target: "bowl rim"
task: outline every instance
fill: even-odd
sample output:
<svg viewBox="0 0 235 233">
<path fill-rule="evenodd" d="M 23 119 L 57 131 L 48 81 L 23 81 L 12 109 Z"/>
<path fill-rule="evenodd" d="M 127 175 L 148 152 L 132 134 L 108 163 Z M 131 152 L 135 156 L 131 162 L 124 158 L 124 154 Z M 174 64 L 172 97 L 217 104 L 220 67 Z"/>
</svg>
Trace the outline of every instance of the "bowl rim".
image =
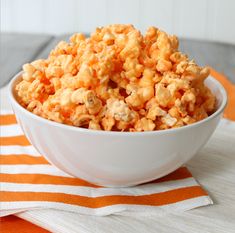
<svg viewBox="0 0 235 233">
<path fill-rule="evenodd" d="M 219 89 L 221 91 L 222 97 L 222 101 L 218 109 L 212 114 L 206 118 L 197 122 L 177 128 L 173 128 L 162 130 L 149 131 L 139 132 L 129 132 L 115 131 L 95 130 L 87 129 L 64 124 L 49 120 L 45 118 L 39 116 L 27 110 L 19 104 L 15 97 L 13 93 L 14 92 L 13 88 L 15 83 L 20 79 L 23 72 L 24 71 L 20 71 L 13 77 L 8 85 L 8 91 L 10 99 L 11 104 L 15 106 L 21 111 L 25 114 L 35 119 L 42 123 L 49 125 L 56 126 L 63 129 L 68 130 L 76 131 L 78 132 L 90 134 L 113 135 L 118 136 L 122 135 L 123 136 L 134 136 L 153 135 L 170 134 L 179 131 L 187 130 L 187 129 L 196 127 L 201 124 L 205 123 L 211 120 L 221 114 L 225 108 L 227 104 L 227 94 L 222 84 L 210 75 L 209 75 L 207 79 L 214 83 Z"/>
</svg>

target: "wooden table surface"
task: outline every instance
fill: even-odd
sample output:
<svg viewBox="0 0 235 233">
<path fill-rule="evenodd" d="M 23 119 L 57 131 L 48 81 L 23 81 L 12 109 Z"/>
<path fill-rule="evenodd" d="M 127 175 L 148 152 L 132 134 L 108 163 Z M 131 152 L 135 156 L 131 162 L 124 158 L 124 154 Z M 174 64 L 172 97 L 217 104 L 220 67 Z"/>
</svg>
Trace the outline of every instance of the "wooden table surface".
<svg viewBox="0 0 235 233">
<path fill-rule="evenodd" d="M 26 219 L 32 219 L 31 214 L 37 217 L 39 225 L 46 221 L 47 216 L 50 220 L 47 226 L 50 227 L 50 223 L 57 222 L 61 223 L 60 229 L 50 228 L 56 232 L 65 232 L 68 228 L 70 233 L 75 232 L 136 232 L 140 233 L 145 232 L 161 232 L 165 233 L 173 232 L 198 233 L 202 232 L 221 233 L 230 233 L 235 232 L 235 132 L 235 123 L 229 123 L 224 120 L 205 147 L 187 164 L 187 166 L 202 186 L 208 191 L 214 202 L 214 205 L 196 209 L 182 213 L 173 213 L 166 216 L 156 217 L 141 218 L 118 216 L 111 216 L 102 218 L 98 217 L 90 217 L 79 215 L 72 215 L 69 213 L 61 213 L 61 216 L 53 219 L 50 218 L 53 212 L 46 212 L 42 213 L 36 211 L 20 216 Z M 41 57 L 45 57 L 48 52 L 58 39 L 67 37 L 55 38 L 50 36 L 16 35 L 4 35 L 5 39 L 3 39 L 4 46 L 4 56 L 1 52 L 1 85 L 6 84 L 11 76 L 20 69 L 22 63 Z M 182 40 L 182 48 L 198 61 L 201 61 L 201 65 L 208 64 L 227 75 L 229 79 L 235 81 L 235 46 L 213 43 L 186 40 Z M 1 108 L 9 109 L 10 105 L 7 98 L 7 93 L 6 86 L 0 89 L 1 95 Z M 69 220 L 79 223 L 76 228 L 68 224 Z M 28 42 L 24 43 L 24 47 L 20 47 L 21 41 Z M 14 45 L 14 40 L 18 40 L 18 46 Z M 11 47 L 8 51 L 7 45 Z M 12 50 L 15 53 L 11 54 Z"/>
</svg>

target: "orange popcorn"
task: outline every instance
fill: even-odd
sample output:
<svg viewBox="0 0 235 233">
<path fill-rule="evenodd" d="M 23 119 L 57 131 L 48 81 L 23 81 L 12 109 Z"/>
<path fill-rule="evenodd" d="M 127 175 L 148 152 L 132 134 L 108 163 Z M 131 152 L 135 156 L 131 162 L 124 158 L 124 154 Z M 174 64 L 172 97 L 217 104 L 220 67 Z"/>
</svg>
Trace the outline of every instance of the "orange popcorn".
<svg viewBox="0 0 235 233">
<path fill-rule="evenodd" d="M 16 89 L 20 104 L 29 111 L 47 119 L 61 123 L 94 130 L 123 131 L 135 132 L 170 129 L 190 124 L 203 119 L 215 111 L 215 97 L 204 84 L 204 80 L 209 76 L 209 69 L 205 67 L 199 67 L 193 60 L 189 60 L 187 55 L 182 53 L 178 49 L 178 40 L 176 36 L 172 36 L 154 27 L 150 27 L 144 36 L 131 25 L 119 24 L 98 28 L 87 38 L 82 34 L 78 33 L 71 36 L 70 42 L 61 41 L 50 53 L 47 59 L 40 59 L 23 66 L 22 81 L 16 85 Z"/>
</svg>

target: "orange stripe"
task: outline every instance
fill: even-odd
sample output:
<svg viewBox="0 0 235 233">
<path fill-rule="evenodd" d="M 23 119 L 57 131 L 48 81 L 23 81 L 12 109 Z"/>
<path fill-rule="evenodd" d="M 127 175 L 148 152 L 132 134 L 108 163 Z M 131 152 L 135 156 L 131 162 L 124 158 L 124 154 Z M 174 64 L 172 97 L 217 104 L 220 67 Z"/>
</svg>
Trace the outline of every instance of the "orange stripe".
<svg viewBox="0 0 235 233">
<path fill-rule="evenodd" d="M 16 124 L 17 122 L 15 117 L 16 116 L 12 114 L 8 114 L 6 115 L 0 115 L 0 125 L 7 125 Z"/>
<path fill-rule="evenodd" d="M 235 121 L 235 85 L 231 82 L 222 74 L 218 72 L 212 68 L 210 68 L 211 74 L 211 75 L 219 81 L 224 87 L 227 92 L 228 96 L 228 103 L 225 109 L 224 113 L 224 117 L 225 117 L 231 120 Z"/>
<path fill-rule="evenodd" d="M 101 186 L 99 186 L 95 185 L 83 180 L 78 178 L 68 177 L 55 176 L 51 175 L 41 174 L 0 174 L 0 182 L 19 183 L 38 184 L 46 184 L 65 185 L 84 186 L 88 187 L 92 187 L 96 188 Z"/>
<path fill-rule="evenodd" d="M 186 167 L 181 167 L 179 168 L 175 171 L 163 177 L 150 182 L 151 183 L 159 183 L 168 181 L 175 180 L 183 179 L 192 177 L 192 175 Z"/>
<path fill-rule="evenodd" d="M 201 196 L 205 196 L 208 194 L 199 186 L 194 186 L 190 187 L 186 187 L 155 194 L 136 196 L 116 195 L 97 197 L 90 197 L 75 195 L 59 193 L 30 192 L 14 192 L 2 191 L 0 197 L 0 202 L 23 201 L 39 201 L 60 202 L 60 203 L 76 205 L 92 208 L 98 208 L 112 205 L 121 204 L 127 204 L 146 205 L 157 206 L 175 203 L 184 200 Z"/>
<path fill-rule="evenodd" d="M 20 135 L 20 136 L 2 137 L 0 137 L 0 145 L 2 146 L 17 145 L 26 146 L 31 145 L 30 143 L 24 135 Z"/>
<path fill-rule="evenodd" d="M 25 164 L 49 164 L 49 163 L 43 156 L 37 157 L 32 156 L 24 154 L 20 154 L 14 155 L 16 154 L 13 154 L 9 155 L 4 155 L 0 156 L 0 164 L 3 165 L 8 165 Z"/>
<path fill-rule="evenodd" d="M 13 233 L 17 232 L 22 233 L 50 233 L 50 232 L 44 229 L 29 222 L 12 215 L 11 215 L 9 216 L 8 216 L 0 218 L 0 223 L 1 233 Z"/>
</svg>

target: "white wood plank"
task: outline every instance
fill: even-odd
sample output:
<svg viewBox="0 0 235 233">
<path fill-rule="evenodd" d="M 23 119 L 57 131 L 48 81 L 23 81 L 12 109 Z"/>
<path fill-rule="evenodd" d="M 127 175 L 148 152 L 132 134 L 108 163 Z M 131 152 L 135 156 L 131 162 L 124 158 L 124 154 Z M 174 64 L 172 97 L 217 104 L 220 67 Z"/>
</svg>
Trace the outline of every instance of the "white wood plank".
<svg viewBox="0 0 235 233">
<path fill-rule="evenodd" d="M 30 0 L 1 0 L 1 30 L 11 32 L 28 32 L 57 34 L 70 33 L 76 31 L 80 31 L 89 32 L 94 30 L 97 26 L 101 26 L 113 23 L 132 23 L 143 32 L 149 25 L 155 25 L 169 33 L 173 33 L 177 35 L 190 38 L 214 40 L 225 42 L 235 43 L 235 31 L 232 27 L 235 20 L 235 0 L 227 0 L 223 1 L 219 0 L 164 0 L 166 1 L 158 0 L 38 0 L 34 1 Z"/>
<path fill-rule="evenodd" d="M 206 9 L 207 0 L 200 0 L 194 1 L 184 0 L 180 0 L 176 2 L 179 4 L 177 4 L 175 9 L 177 13 L 177 15 L 175 23 L 175 33 L 179 36 L 187 37 L 192 38 L 204 38 L 205 36 L 206 27 L 205 23 L 207 18 L 207 7 Z"/>
<path fill-rule="evenodd" d="M 1 0 L 1 19 L 1 31 L 15 31 L 16 23 L 13 16 L 15 14 L 16 10 L 16 0 L 12 0 L 11 2 L 7 0 Z"/>
<path fill-rule="evenodd" d="M 1 26 L 1 30 L 4 31 L 8 30 L 12 30 L 12 23 L 10 15 L 10 6 L 9 1 L 5 0 L 1 0 L 0 3 L 0 9 L 1 23 L 0 21 Z"/>
<path fill-rule="evenodd" d="M 75 17 L 76 13 L 75 0 L 39 0 L 43 2 L 43 10 L 42 14 L 45 16 L 42 19 L 44 27 L 43 32 L 46 33 L 57 34 L 70 33 L 75 31 L 77 23 L 77 18 Z"/>
<path fill-rule="evenodd" d="M 207 0 L 207 6 L 206 4 L 207 11 L 207 15 L 205 25 L 206 23 L 205 35 L 205 39 L 212 40 L 214 39 L 214 31 L 216 27 L 215 20 L 216 22 L 216 10 L 217 0 Z"/>
<path fill-rule="evenodd" d="M 145 30 L 150 26 L 155 26 L 169 33 L 173 33 L 173 5 L 174 0 L 167 0 L 163 1 L 155 0 L 148 0 L 144 1 L 141 1 L 140 10 L 140 19 L 139 19 L 141 27 Z"/>
<path fill-rule="evenodd" d="M 138 28 L 140 25 L 140 17 L 139 19 L 140 11 L 140 0 L 111 0 L 107 1 L 107 23 L 110 24 L 121 23 L 128 24 L 132 24 L 136 26 Z"/>
<path fill-rule="evenodd" d="M 42 3 L 41 1 L 21 0 L 22 1 L 16 0 L 8 1 L 8 3 L 10 8 L 8 12 L 6 12 L 7 16 L 10 20 L 11 26 L 11 30 L 9 31 L 20 32 L 41 32 L 42 30 L 42 22 L 41 17 L 42 7 Z M 6 25 L 8 25 L 8 22 L 6 22 Z"/>
<path fill-rule="evenodd" d="M 75 16 L 78 23 L 76 26 L 77 31 L 89 33 L 95 30 L 96 26 L 97 27 L 103 26 L 107 24 L 107 11 L 106 4 L 107 0 L 77 0 L 76 3 L 76 7 L 77 11 Z"/>
<path fill-rule="evenodd" d="M 219 1 L 221 0 L 216 0 L 214 4 L 216 4 L 215 7 L 215 14 L 214 25 L 215 25 L 213 33 L 213 38 L 214 40 L 225 41 L 229 41 L 233 43 L 235 43 L 235 32 L 234 28 L 235 18 L 235 1 L 231 0 Z"/>
</svg>

